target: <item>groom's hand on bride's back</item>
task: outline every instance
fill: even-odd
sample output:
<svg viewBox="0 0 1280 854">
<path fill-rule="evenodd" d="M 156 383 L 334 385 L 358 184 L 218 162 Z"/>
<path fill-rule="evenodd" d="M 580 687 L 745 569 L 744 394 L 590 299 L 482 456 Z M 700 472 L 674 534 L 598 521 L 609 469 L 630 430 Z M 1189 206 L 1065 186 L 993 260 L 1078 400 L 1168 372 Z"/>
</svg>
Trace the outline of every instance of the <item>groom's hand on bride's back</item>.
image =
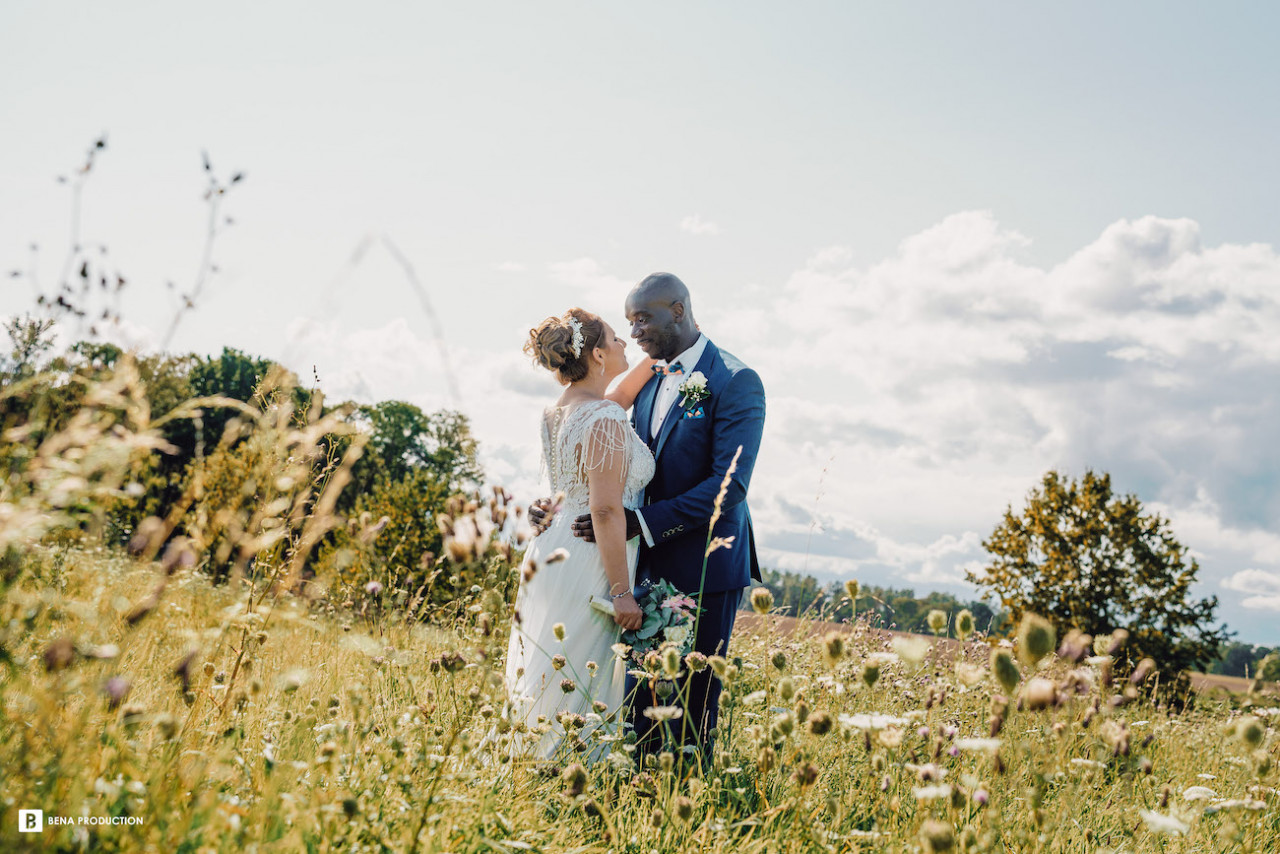
<svg viewBox="0 0 1280 854">
<path fill-rule="evenodd" d="M 595 542 L 594 530 L 590 514 L 584 514 L 575 518 L 571 526 L 574 536 L 581 538 L 588 542 Z M 626 538 L 629 540 L 642 534 L 638 517 L 635 511 L 630 509 L 625 509 L 624 513 L 626 521 Z"/>
<path fill-rule="evenodd" d="M 534 530 L 535 535 L 545 532 L 553 520 L 554 516 L 552 499 L 546 498 L 540 498 L 531 504 L 528 510 L 528 517 L 530 524 Z"/>
</svg>

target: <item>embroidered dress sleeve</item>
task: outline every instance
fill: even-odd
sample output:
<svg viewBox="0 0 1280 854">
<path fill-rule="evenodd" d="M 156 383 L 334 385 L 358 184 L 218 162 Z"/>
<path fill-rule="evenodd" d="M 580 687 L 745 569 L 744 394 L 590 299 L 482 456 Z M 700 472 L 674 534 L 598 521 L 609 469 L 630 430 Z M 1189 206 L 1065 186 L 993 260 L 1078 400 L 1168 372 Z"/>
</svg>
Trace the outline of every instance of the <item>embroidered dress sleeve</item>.
<svg viewBox="0 0 1280 854">
<path fill-rule="evenodd" d="M 626 483 L 630 464 L 630 450 L 628 441 L 631 430 L 625 411 L 616 404 L 609 402 L 601 406 L 597 412 L 591 414 L 579 447 L 579 469 L 584 482 L 591 471 L 606 471 L 616 475 L 621 483 Z"/>
</svg>

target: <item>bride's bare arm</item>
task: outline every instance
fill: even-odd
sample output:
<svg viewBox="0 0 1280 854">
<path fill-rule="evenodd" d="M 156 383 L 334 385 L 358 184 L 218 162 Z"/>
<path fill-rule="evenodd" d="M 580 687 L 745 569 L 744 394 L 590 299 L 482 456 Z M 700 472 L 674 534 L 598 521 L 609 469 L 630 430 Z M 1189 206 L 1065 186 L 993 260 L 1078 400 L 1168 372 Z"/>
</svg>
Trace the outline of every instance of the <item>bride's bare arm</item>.
<svg viewBox="0 0 1280 854">
<path fill-rule="evenodd" d="M 625 510 L 622 502 L 626 470 L 626 450 L 624 445 L 621 450 L 602 455 L 600 464 L 591 467 L 588 473 L 589 504 L 595 539 L 609 586 L 609 593 L 616 611 L 615 622 L 625 629 L 638 629 L 642 625 L 643 615 L 631 592 L 631 582 L 627 563 Z M 597 426 L 606 430 L 622 426 L 620 421 Z"/>
<path fill-rule="evenodd" d="M 617 403 L 625 409 L 630 409 L 643 386 L 653 375 L 652 369 L 657 360 L 646 357 L 639 362 L 626 373 L 606 396 L 607 399 Z"/>
</svg>

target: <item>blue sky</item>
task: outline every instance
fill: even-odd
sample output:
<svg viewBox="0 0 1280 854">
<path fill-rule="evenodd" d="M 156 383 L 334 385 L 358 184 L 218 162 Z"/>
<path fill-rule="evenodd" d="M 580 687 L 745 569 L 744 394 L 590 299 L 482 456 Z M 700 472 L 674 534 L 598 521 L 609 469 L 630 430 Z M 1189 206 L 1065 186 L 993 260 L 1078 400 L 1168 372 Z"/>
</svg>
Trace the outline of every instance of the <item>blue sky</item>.
<svg viewBox="0 0 1280 854">
<path fill-rule="evenodd" d="M 713 339 L 762 371 L 771 416 L 752 499 L 769 563 L 963 593 L 963 567 L 981 564 L 980 540 L 1050 467 L 1102 469 L 1172 520 L 1176 534 L 1201 556 L 1201 591 L 1222 597 L 1221 615 L 1246 639 L 1280 644 L 1280 452 L 1276 450 L 1280 245 L 1280 63 L 1271 43 L 1280 17 L 1273 4 L 740 3 L 216 4 L 123 3 L 8 3 L 0 13 L 0 267 L 33 271 L 50 288 L 66 250 L 67 192 L 52 179 L 71 170 L 94 135 L 107 131 L 110 143 L 85 189 L 84 232 L 131 279 L 118 338 L 154 346 L 175 309 L 166 281 L 190 288 L 205 233 L 200 150 L 225 174 L 248 173 L 225 207 L 237 222 L 217 239 L 219 271 L 174 346 L 209 353 L 227 344 L 282 359 L 340 396 L 402 397 L 430 407 L 453 404 L 430 323 L 380 239 L 385 234 L 411 259 L 440 317 L 464 409 L 474 418 L 491 474 L 527 494 L 537 492 L 536 413 L 555 388 L 519 355 L 524 329 L 578 302 L 618 323 L 625 290 L 654 269 L 676 271 L 693 289 L 699 319 Z M 0 314 L 24 311 L 32 297 L 31 279 L 6 280 Z"/>
</svg>

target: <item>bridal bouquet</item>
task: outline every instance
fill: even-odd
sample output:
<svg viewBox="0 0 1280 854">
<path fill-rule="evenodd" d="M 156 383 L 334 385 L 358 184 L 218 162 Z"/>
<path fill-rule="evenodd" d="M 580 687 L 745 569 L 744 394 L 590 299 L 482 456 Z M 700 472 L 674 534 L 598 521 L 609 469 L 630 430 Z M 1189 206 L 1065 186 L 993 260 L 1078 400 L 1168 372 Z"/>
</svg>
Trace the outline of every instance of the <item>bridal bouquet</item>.
<svg viewBox="0 0 1280 854">
<path fill-rule="evenodd" d="M 623 630 L 620 641 L 630 647 L 632 660 L 643 663 L 647 653 L 669 647 L 674 647 L 682 658 L 692 650 L 694 639 L 694 622 L 699 609 L 693 598 L 675 588 L 669 581 L 661 580 L 654 582 L 646 582 L 637 599 L 644 616 L 641 628 L 637 630 Z M 600 601 L 598 596 L 591 604 L 600 611 L 612 612 L 612 605 L 605 600 Z"/>
</svg>

